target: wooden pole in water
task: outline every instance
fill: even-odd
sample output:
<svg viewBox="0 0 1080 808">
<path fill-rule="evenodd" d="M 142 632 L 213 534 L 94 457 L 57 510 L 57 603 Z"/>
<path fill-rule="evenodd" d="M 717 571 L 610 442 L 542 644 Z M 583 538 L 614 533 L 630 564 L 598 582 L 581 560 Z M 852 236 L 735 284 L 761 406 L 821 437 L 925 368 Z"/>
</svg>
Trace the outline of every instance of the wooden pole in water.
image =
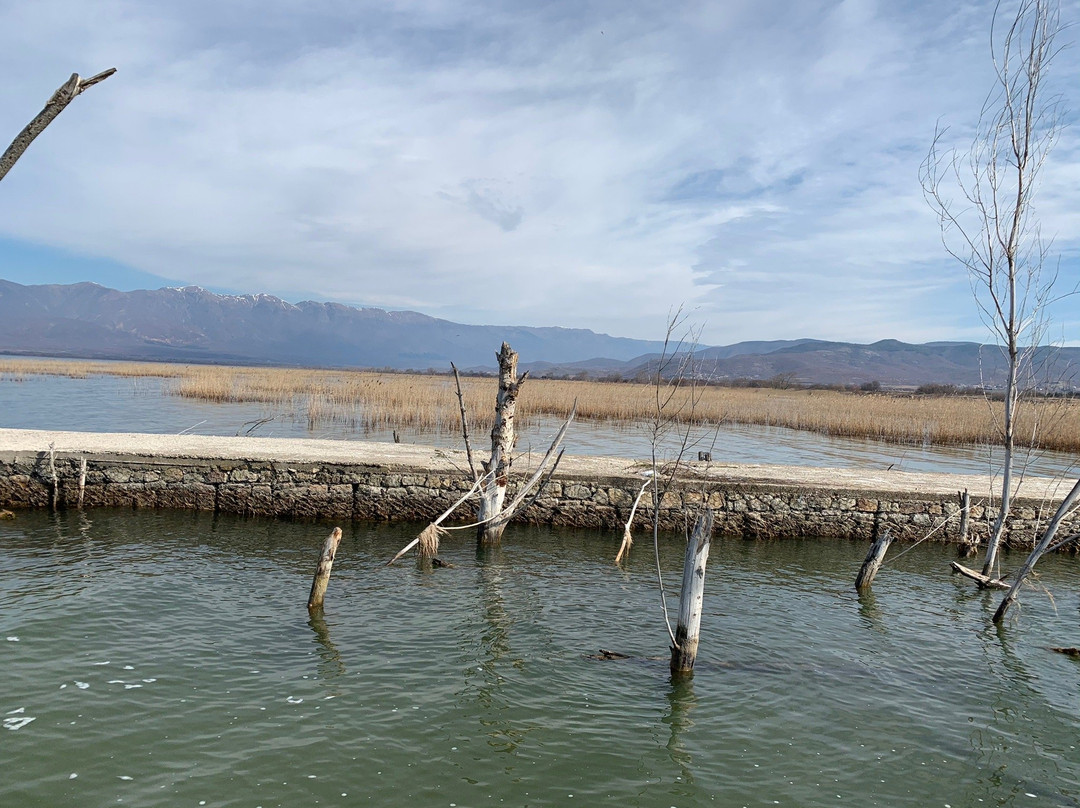
<svg viewBox="0 0 1080 808">
<path fill-rule="evenodd" d="M 342 536 L 341 527 L 335 527 L 324 542 L 309 596 L 308 610 L 314 610 L 322 607 L 336 553 Z"/>
<path fill-rule="evenodd" d="M 688 673 L 693 671 L 699 642 L 700 624 L 703 605 L 705 571 L 709 552 L 715 514 L 710 510 L 705 510 L 697 519 L 685 552 L 678 621 L 675 636 L 675 643 L 671 648 L 670 670 L 673 674 Z"/>
<path fill-rule="evenodd" d="M 80 457 L 80 469 L 78 481 L 78 507 L 81 511 L 84 503 L 85 488 L 87 472 L 87 462 L 85 457 Z"/>
<path fill-rule="evenodd" d="M 958 492 L 961 518 L 959 530 L 959 543 L 958 552 L 960 556 L 966 558 L 973 554 L 975 549 L 974 544 L 970 543 L 968 539 L 970 516 L 970 496 L 967 489 L 962 492 Z"/>
<path fill-rule="evenodd" d="M 51 506 L 53 510 L 56 510 L 59 500 L 59 480 L 55 462 L 55 452 L 54 443 L 49 443 L 49 464 L 51 476 Z"/>
<path fill-rule="evenodd" d="M 890 533 L 887 529 L 872 545 L 856 578 L 855 587 L 859 592 L 869 589 L 883 561 L 888 548 L 893 540 Z"/>
</svg>

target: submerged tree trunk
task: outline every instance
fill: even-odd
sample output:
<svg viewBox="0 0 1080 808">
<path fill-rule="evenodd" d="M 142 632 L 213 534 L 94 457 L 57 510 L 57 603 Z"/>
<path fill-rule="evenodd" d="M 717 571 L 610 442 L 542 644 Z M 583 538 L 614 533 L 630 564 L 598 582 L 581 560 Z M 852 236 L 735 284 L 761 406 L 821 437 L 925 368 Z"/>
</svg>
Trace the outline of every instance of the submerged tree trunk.
<svg viewBox="0 0 1080 808">
<path fill-rule="evenodd" d="M 869 589 L 884 559 L 886 553 L 893 539 L 890 533 L 887 529 L 872 545 L 856 578 L 855 587 L 860 593 Z"/>
<path fill-rule="evenodd" d="M 670 668 L 673 674 L 683 674 L 691 672 L 694 668 L 699 641 L 700 625 L 703 603 L 705 571 L 709 553 L 714 517 L 712 510 L 706 510 L 697 520 L 686 549 L 678 620 L 675 635 L 675 643 L 671 648 Z"/>
<path fill-rule="evenodd" d="M 502 512 L 516 438 L 514 422 L 517 398 L 521 386 L 528 374 L 517 377 L 517 364 L 518 356 L 505 341 L 496 355 L 500 371 L 494 423 L 491 434 L 491 458 L 482 465 L 484 474 L 492 472 L 491 477 L 482 489 L 477 518 L 479 524 L 477 537 L 479 545 L 491 545 L 498 544 L 505 529 L 505 521 L 494 519 Z"/>
<path fill-rule="evenodd" d="M 339 527 L 335 527 L 326 539 L 320 554 L 311 589 L 309 594 L 308 609 L 313 610 L 321 609 L 323 604 L 337 550 L 342 537 L 342 532 Z"/>
<path fill-rule="evenodd" d="M 1017 574 L 1014 582 L 993 616 L 993 623 L 1000 623 L 1010 607 L 1016 600 L 1021 587 L 1039 559 L 1050 547 L 1060 525 L 1080 498 L 1080 480 L 1078 480 L 1057 510 L 1041 540 L 1028 557 L 1021 569 Z"/>
<path fill-rule="evenodd" d="M 1011 504 L 1015 422 L 1015 410 L 1018 398 L 1017 376 L 1018 350 L 1013 328 L 1009 330 L 1009 370 L 1006 390 L 1003 439 L 1004 459 L 1002 474 L 1002 488 L 1000 510 L 988 542 L 986 555 L 982 571 L 983 575 L 992 578 L 998 561 L 998 554 Z M 1015 293 L 1010 298 L 1010 322 L 1016 316 L 1012 309 Z"/>
</svg>

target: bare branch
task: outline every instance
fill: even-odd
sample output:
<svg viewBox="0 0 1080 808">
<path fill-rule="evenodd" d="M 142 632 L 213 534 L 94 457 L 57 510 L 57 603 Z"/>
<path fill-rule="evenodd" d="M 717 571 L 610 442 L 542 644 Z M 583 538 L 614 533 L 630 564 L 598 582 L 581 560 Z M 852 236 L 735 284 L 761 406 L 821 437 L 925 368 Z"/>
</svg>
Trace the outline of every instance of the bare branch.
<svg viewBox="0 0 1080 808">
<path fill-rule="evenodd" d="M 54 92 L 41 111 L 17 136 L 0 158 L 0 181 L 4 178 L 16 162 L 31 144 L 74 98 L 86 89 L 104 80 L 116 72 L 116 68 L 110 68 L 88 79 L 80 79 L 79 74 L 72 74 L 70 78 Z"/>
<path fill-rule="evenodd" d="M 467 414 L 463 398 L 459 374 L 455 364 L 452 361 L 451 364 L 456 384 L 457 395 L 459 403 L 462 431 L 469 467 L 474 481 L 479 479 L 479 475 L 475 467 L 473 459 L 468 430 Z"/>
</svg>

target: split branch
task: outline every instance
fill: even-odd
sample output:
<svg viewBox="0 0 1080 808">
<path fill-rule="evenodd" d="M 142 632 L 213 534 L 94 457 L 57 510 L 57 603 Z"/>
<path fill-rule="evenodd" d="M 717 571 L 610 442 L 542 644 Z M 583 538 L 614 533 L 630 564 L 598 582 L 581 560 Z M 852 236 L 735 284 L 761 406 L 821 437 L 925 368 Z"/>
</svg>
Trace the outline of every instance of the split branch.
<svg viewBox="0 0 1080 808">
<path fill-rule="evenodd" d="M 51 96 L 40 113 L 23 129 L 0 158 L 0 181 L 4 178 L 11 168 L 31 144 L 74 98 L 88 88 L 104 80 L 117 71 L 114 67 L 83 80 L 76 72 Z"/>
</svg>

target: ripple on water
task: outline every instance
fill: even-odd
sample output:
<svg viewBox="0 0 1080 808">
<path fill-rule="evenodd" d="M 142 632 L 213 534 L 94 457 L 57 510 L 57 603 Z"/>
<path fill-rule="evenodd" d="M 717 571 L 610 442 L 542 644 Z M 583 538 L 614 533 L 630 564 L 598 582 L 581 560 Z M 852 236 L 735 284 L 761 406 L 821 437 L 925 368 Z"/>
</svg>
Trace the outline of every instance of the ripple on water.
<svg viewBox="0 0 1080 808">
<path fill-rule="evenodd" d="M 649 547 L 637 546 L 623 571 L 609 563 L 616 538 L 589 531 L 510 530 L 502 549 L 478 555 L 466 540 L 446 542 L 442 555 L 456 566 L 426 573 L 412 565 L 380 566 L 417 528 L 351 525 L 342 543 L 324 613 L 312 616 L 303 607 L 323 527 L 192 514 L 95 512 L 85 524 L 73 516 L 30 514 L 0 529 L 0 620 L 5 768 L 19 777 L 0 780 L 2 804 L 315 804 L 339 804 L 341 793 L 378 804 L 458 805 L 604 803 L 667 805 L 856 802 L 860 804 L 994 804 L 1021 790 L 1066 803 L 1080 776 L 1076 739 L 1080 672 L 1074 661 L 1045 651 L 1070 630 L 1075 603 L 1027 597 L 1022 618 L 999 633 L 984 630 L 993 604 L 947 575 L 948 550 L 922 545 L 881 572 L 872 596 L 856 596 L 850 585 L 866 548 L 846 541 L 716 542 L 709 565 L 701 654 L 693 679 L 672 682 Z M 1041 571 L 1046 587 L 1067 592 L 1075 561 L 1054 558 Z M 675 587 L 682 547 L 665 538 L 662 563 Z M 586 658 L 600 647 L 633 655 L 618 662 Z"/>
</svg>

